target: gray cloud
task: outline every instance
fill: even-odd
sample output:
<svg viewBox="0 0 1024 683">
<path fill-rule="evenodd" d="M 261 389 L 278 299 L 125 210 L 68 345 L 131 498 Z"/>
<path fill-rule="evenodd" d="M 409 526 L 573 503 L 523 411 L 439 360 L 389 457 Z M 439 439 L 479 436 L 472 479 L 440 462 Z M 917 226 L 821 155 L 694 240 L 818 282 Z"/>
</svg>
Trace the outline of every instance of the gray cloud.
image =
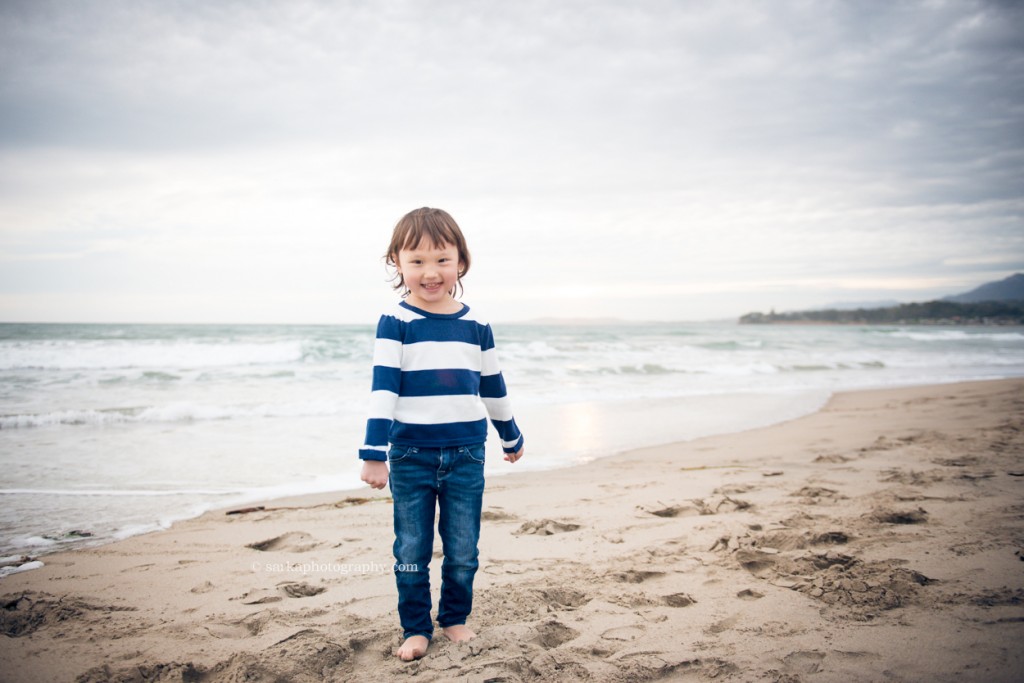
<svg viewBox="0 0 1024 683">
<path fill-rule="evenodd" d="M 635 272 L 650 252 L 691 256 L 683 277 L 730 280 L 827 276 L 976 278 L 1005 273 L 1023 262 L 1020 171 L 1024 155 L 1024 9 L 1012 2 L 575 2 L 218 2 L 60 2 L 43 0 L 0 5 L 0 170 L 0 246 L 9 259 L 69 252 L 97 260 L 114 230 L 130 248 L 133 239 L 235 230 L 242 215 L 255 232 L 274 229 L 259 219 L 291 192 L 297 220 L 323 226 L 362 200 L 375 209 L 352 219 L 357 223 L 420 201 L 457 200 L 472 217 L 499 206 L 490 222 L 506 230 L 535 222 L 544 238 L 569 250 L 589 236 L 631 257 Z M 551 277 L 589 276 L 591 266 L 553 261 Z M 591 269 L 606 271 L 613 260 L 601 254 Z M 134 198 L 118 209 L 118 189 Z"/>
</svg>

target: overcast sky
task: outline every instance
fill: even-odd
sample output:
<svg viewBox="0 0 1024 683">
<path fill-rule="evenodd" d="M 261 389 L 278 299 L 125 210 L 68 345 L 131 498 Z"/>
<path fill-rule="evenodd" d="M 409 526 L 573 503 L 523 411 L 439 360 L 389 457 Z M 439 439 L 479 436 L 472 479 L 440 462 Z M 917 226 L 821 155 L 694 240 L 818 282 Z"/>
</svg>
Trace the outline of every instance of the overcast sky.
<svg viewBox="0 0 1024 683">
<path fill-rule="evenodd" d="M 1017 2 L 784 0 L 731 2 L 669 0 L 365 1 L 1 0 L 0 10 L 0 321 L 372 322 L 394 298 L 380 258 L 397 219 L 426 204 L 448 209 L 464 229 L 473 257 L 464 300 L 504 322 L 547 316 L 696 320 L 854 300 L 922 300 L 959 292 L 1024 269 L 1024 12 Z"/>
</svg>

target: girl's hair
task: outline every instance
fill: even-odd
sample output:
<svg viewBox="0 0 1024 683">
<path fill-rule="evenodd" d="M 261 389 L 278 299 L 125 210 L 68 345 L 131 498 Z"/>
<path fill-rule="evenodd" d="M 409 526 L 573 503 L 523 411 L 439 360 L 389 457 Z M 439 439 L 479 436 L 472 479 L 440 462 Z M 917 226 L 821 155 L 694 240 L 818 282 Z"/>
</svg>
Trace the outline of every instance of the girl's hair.
<svg viewBox="0 0 1024 683">
<path fill-rule="evenodd" d="M 462 293 L 462 277 L 468 272 L 470 265 L 470 256 L 465 239 L 458 225 L 448 213 L 441 209 L 424 207 L 410 212 L 401 218 L 395 226 L 391 240 L 384 258 L 386 265 L 396 269 L 394 289 L 403 289 L 402 298 L 409 294 L 402 275 L 397 269 L 400 250 L 417 248 L 423 240 L 428 240 L 433 248 L 442 249 L 447 245 L 455 246 L 459 255 L 459 267 L 456 286 L 451 293 L 455 297 L 455 289 Z"/>
</svg>

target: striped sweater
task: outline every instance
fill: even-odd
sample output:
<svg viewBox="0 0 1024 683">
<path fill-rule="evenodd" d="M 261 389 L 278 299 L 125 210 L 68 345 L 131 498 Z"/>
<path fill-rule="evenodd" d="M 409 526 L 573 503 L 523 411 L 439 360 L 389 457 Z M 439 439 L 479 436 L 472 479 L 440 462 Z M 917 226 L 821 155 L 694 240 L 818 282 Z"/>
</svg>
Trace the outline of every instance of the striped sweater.
<svg viewBox="0 0 1024 683">
<path fill-rule="evenodd" d="M 377 328 L 374 351 L 372 390 L 364 445 L 358 453 L 363 460 L 386 460 L 388 444 L 439 448 L 486 442 L 488 417 L 496 428 L 506 453 L 515 453 L 522 447 L 523 438 L 514 420 L 503 377 L 499 368 L 491 326 L 472 315 L 468 306 L 453 314 L 431 313 L 402 302 L 381 317 Z"/>
</svg>

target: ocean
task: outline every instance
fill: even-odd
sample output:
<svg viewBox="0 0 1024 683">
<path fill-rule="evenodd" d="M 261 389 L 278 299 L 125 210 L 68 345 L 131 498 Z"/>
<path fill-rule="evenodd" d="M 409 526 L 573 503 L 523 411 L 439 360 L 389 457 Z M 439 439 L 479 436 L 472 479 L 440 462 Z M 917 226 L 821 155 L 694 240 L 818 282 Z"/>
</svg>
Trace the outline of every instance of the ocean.
<svg viewBox="0 0 1024 683">
<path fill-rule="evenodd" d="M 360 488 L 358 459 L 371 376 L 373 326 L 0 324 L 0 556 L 42 555 L 55 550 L 100 543 L 161 528 L 207 511 L 292 495 Z M 743 326 L 731 323 L 652 323 L 611 325 L 494 325 L 499 353 L 519 423 L 526 437 L 526 457 L 514 466 L 502 461 L 496 441 L 488 444 L 488 479 L 506 472 L 564 467 L 628 449 L 765 426 L 815 412 L 836 391 L 1024 376 L 1024 328 L 857 326 Z"/>
</svg>

